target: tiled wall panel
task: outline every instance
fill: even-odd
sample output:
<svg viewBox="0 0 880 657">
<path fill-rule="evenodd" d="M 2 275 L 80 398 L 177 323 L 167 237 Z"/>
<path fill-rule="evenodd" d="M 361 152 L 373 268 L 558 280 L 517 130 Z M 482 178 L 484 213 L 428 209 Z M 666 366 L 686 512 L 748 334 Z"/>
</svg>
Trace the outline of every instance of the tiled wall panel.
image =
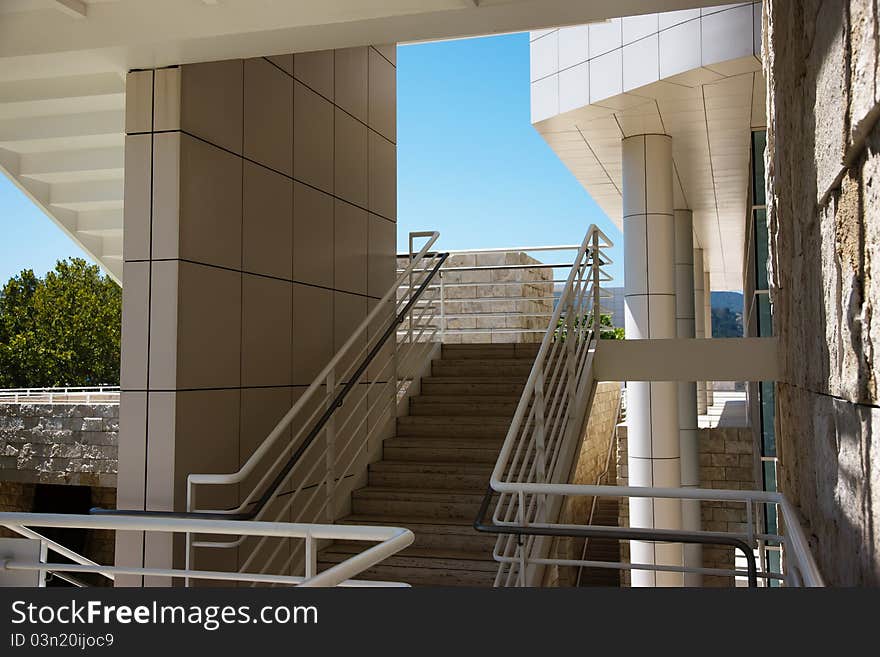
<svg viewBox="0 0 880 657">
<path fill-rule="evenodd" d="M 192 472 L 232 472 L 244 462 L 386 291 L 394 278 L 396 231 L 396 69 L 394 45 L 196 64 L 129 73 L 127 92 L 125 269 L 131 275 L 124 302 L 122 383 L 126 408 L 120 433 L 121 472 L 142 472 L 141 477 L 120 478 L 120 502 L 132 508 L 185 510 L 186 475 Z M 143 553 L 140 540 L 119 543 L 123 563 L 158 563 L 180 547 L 159 536 Z M 228 499 L 199 499 L 200 504 L 233 504 L 236 493 Z"/>
</svg>

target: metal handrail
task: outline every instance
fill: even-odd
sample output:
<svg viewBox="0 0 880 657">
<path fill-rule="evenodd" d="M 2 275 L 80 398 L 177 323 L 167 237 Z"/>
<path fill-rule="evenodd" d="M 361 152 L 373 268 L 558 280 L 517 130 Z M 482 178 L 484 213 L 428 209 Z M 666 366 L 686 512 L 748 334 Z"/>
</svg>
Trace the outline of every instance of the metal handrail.
<svg viewBox="0 0 880 657">
<path fill-rule="evenodd" d="M 706 545 L 727 545 L 740 550 L 746 559 L 749 588 L 757 587 L 757 563 L 753 552 L 746 541 L 736 536 L 713 532 L 693 532 L 640 528 L 624 528 L 586 525 L 579 527 L 564 525 L 510 525 L 484 522 L 492 491 L 491 487 L 484 498 L 473 526 L 477 531 L 516 536 L 534 536 L 588 538 L 610 538 L 620 540 L 648 540 L 658 542 L 699 544 Z M 644 569 L 681 572 L 689 569 L 677 567 L 647 564 L 630 564 L 631 569 Z M 534 561 L 559 563 L 563 560 L 546 560 L 542 559 Z M 581 564 L 585 563 L 585 559 L 581 559 Z"/>
<path fill-rule="evenodd" d="M 189 568 L 156 568 L 98 565 L 93 562 L 69 564 L 0 560 L 0 580 L 4 571 L 32 571 L 98 573 L 112 578 L 116 575 L 131 575 L 256 583 L 283 584 L 311 587 L 326 586 L 408 586 L 402 583 L 357 581 L 352 578 L 412 544 L 415 536 L 408 528 L 273 522 L 161 517 L 18 513 L 0 513 L 0 525 L 18 532 L 31 527 L 175 533 L 196 533 L 293 539 L 304 539 L 308 556 L 304 576 L 201 570 Z M 338 540 L 377 543 L 358 554 L 319 573 L 316 568 L 317 543 L 324 540 Z"/>
<path fill-rule="evenodd" d="M 557 529 L 585 532 L 576 535 L 608 536 L 637 540 L 650 540 L 664 542 L 718 543 L 720 539 L 725 539 L 724 544 L 734 545 L 731 540 L 741 541 L 750 549 L 746 559 L 754 558 L 752 551 L 757 541 L 779 543 L 788 553 L 787 574 L 763 574 L 788 582 L 788 574 L 793 575 L 791 584 L 822 588 L 824 581 L 797 520 L 793 507 L 781 493 L 762 491 L 686 488 L 665 488 L 599 485 L 512 483 L 498 486 L 502 490 L 535 495 L 576 496 L 603 496 L 623 498 L 663 498 L 689 500 L 738 502 L 746 505 L 749 519 L 758 517 L 752 511 L 752 505 L 777 505 L 786 530 L 784 534 L 774 535 L 755 532 L 751 522 L 747 522 L 747 532 L 731 532 L 683 531 L 646 528 L 613 528 L 598 526 L 543 525 L 539 524 L 529 525 L 542 530 Z M 644 568 L 649 569 L 689 572 L 701 570 L 661 566 Z M 495 523 L 500 526 L 517 528 L 515 523 Z M 491 490 L 498 491 L 494 484 Z"/>
<path fill-rule="evenodd" d="M 176 512 L 172 511 L 128 510 L 93 508 L 89 512 L 96 515 L 124 515 L 128 516 L 208 519 L 221 517 L 231 520 L 251 520 L 257 517 L 275 496 L 289 474 L 340 408 L 362 374 L 369 368 L 388 340 L 404 322 L 408 314 L 427 288 L 448 257 L 448 253 L 428 254 L 427 250 L 439 236 L 438 232 L 433 232 L 429 241 L 412 261 L 411 268 L 421 255 L 433 255 L 437 261 L 429 270 L 417 289 L 358 366 L 300 444 L 256 501 L 245 501 L 237 510 L 199 511 Z M 283 433 L 296 413 L 310 397 L 309 392 L 318 388 L 317 383 L 322 382 L 344 356 L 347 349 L 367 328 L 380 311 L 383 303 L 388 301 L 397 291 L 409 271 L 405 271 L 352 336 L 318 376 L 309 389 L 280 421 L 263 444 L 237 473 L 230 475 L 188 475 L 189 484 L 236 483 L 246 477 L 249 463 L 257 461 L 258 452 L 265 445 L 273 446 L 273 435 Z M 250 510 L 244 511 L 243 506 L 253 506 Z"/>
<path fill-rule="evenodd" d="M 567 477 L 582 425 L 584 405 L 589 403 L 593 387 L 589 374 L 600 331 L 600 286 L 603 265 L 611 262 L 601 251 L 612 244 L 605 234 L 595 226 L 590 226 L 574 260 L 547 326 L 540 346 L 493 471 L 493 479 L 502 477 L 509 469 L 514 480 L 548 483 Z M 505 524 L 531 525 L 555 517 L 560 507 L 559 501 L 545 496 L 511 495 L 503 491 L 496 504 L 495 520 L 504 515 Z M 533 549 L 542 550 L 548 546 L 535 543 L 533 535 L 526 544 L 510 542 L 511 534 L 499 536 L 495 553 L 514 551 L 524 565 Z M 495 583 L 500 582 L 507 566 L 502 559 Z M 524 566 L 520 569 L 521 583 L 525 583 Z M 483 503 L 488 504 L 491 489 Z"/>
<path fill-rule="evenodd" d="M 528 342 L 540 342 L 539 336 L 544 334 L 558 300 L 555 289 L 566 280 L 556 274 L 560 270 L 569 271 L 575 263 L 575 256 L 566 256 L 565 252 L 579 252 L 581 245 L 546 245 L 449 250 L 450 260 L 444 265 L 438 282 L 431 287 L 430 301 L 439 303 L 440 317 L 435 320 L 444 342 L 470 342 L 472 337 L 477 341 L 485 341 L 485 335 L 518 336 Z M 612 261 L 603 254 L 590 252 L 590 257 L 597 257 L 600 267 L 599 276 L 601 281 L 608 281 L 612 278 L 601 268 Z M 536 252 L 557 252 L 558 257 L 551 257 L 551 262 L 542 262 L 534 259 Z M 398 254 L 398 263 L 404 264 L 405 254 Z M 528 261 L 523 263 L 521 256 L 526 256 Z"/>
</svg>

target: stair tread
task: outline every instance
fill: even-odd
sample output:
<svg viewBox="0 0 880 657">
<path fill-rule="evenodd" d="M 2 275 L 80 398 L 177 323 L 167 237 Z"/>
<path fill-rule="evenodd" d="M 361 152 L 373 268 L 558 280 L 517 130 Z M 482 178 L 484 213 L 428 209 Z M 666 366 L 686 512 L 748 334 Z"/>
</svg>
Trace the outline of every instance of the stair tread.
<svg viewBox="0 0 880 657">
<path fill-rule="evenodd" d="M 471 490 L 445 489 L 430 489 L 394 488 L 367 486 L 353 491 L 352 495 L 361 498 L 396 500 L 411 502 L 455 502 L 460 501 L 466 503 L 473 501 L 479 504 L 485 493 Z"/>
<path fill-rule="evenodd" d="M 465 474 L 486 474 L 488 479 L 494 467 L 490 465 L 454 462 L 428 462 L 410 461 L 382 460 L 371 464 L 369 469 L 384 472 L 414 472 L 423 471 L 436 473 L 451 472 Z"/>
<path fill-rule="evenodd" d="M 498 417 L 484 418 L 464 415 L 460 416 L 456 415 L 423 415 L 419 416 L 404 416 L 397 418 L 398 423 L 409 424 L 448 424 L 450 419 L 455 419 L 457 424 L 482 425 L 488 421 L 495 425 L 502 426 L 500 425 L 509 424 L 509 419 Z"/>
<path fill-rule="evenodd" d="M 415 533 L 417 528 L 423 531 L 431 531 L 437 533 L 445 533 L 476 532 L 473 528 L 473 520 L 456 518 L 428 519 L 423 517 L 401 516 L 396 515 L 392 518 L 386 515 L 366 514 L 352 514 L 336 521 L 341 524 L 358 524 L 409 528 Z"/>
<path fill-rule="evenodd" d="M 411 546 L 397 553 L 398 556 L 404 556 L 412 558 L 481 561 L 489 561 L 495 563 L 491 551 L 485 552 L 477 551 L 419 547 Z M 319 552 L 319 559 L 324 552 L 355 554 L 362 553 L 365 545 L 361 542 L 351 542 L 339 541 Z"/>
<path fill-rule="evenodd" d="M 410 556 L 401 556 L 402 552 L 386 558 L 377 569 L 391 569 L 398 566 L 405 567 L 418 567 L 432 569 L 464 571 L 477 571 L 495 574 L 497 570 L 497 563 L 490 559 L 442 558 Z M 337 552 L 331 547 L 320 552 L 318 556 L 319 563 L 339 563 L 349 558 L 351 554 L 345 551 Z"/>
<path fill-rule="evenodd" d="M 470 383 L 480 383 L 510 385 L 524 385 L 525 378 L 517 376 L 443 376 L 429 375 L 421 378 L 422 383 L 440 383 L 447 384 Z"/>
</svg>

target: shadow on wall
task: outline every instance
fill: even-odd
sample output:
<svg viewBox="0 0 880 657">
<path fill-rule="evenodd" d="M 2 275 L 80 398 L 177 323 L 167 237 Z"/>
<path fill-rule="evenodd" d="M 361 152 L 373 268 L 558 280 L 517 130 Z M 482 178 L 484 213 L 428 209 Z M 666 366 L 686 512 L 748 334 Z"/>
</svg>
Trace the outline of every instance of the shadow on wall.
<svg viewBox="0 0 880 657">
<path fill-rule="evenodd" d="M 867 238 L 861 174 L 867 161 L 877 157 L 880 132 L 875 128 L 869 137 L 867 153 L 861 153 L 850 170 L 842 170 L 853 111 L 853 74 L 859 62 L 874 57 L 869 86 L 876 80 L 878 20 L 875 3 L 847 4 L 814 0 L 801 0 L 793 7 L 791 1 L 771 0 L 765 3 L 765 43 L 769 88 L 768 147 L 768 220 L 774 333 L 779 336 L 781 381 L 777 386 L 777 432 L 780 488 L 800 510 L 822 573 L 831 585 L 880 585 L 880 563 L 872 489 L 880 487 L 880 475 L 872 453 L 873 427 L 880 413 L 870 391 L 871 355 L 861 318 L 866 316 L 865 282 L 870 280 Z M 875 42 L 870 50 L 853 43 L 856 39 Z"/>
</svg>

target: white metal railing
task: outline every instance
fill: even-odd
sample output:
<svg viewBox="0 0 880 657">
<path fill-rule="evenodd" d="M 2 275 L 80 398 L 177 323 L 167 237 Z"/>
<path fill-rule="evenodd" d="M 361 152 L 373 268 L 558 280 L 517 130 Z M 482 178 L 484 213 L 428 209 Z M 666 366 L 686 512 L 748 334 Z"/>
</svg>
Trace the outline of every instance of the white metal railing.
<svg viewBox="0 0 880 657">
<path fill-rule="evenodd" d="M 92 387 L 60 387 L 26 388 L 0 389 L 0 404 L 87 404 L 96 403 L 119 404 L 119 386 L 94 386 Z"/>
<path fill-rule="evenodd" d="M 345 511 L 351 489 L 365 476 L 367 463 L 380 453 L 382 440 L 389 435 L 399 402 L 439 344 L 439 332 L 434 321 L 437 312 L 436 303 L 416 303 L 447 256 L 431 251 L 440 234 L 436 232 L 411 232 L 409 262 L 388 291 L 302 395 L 237 472 L 222 474 L 190 474 L 187 479 L 187 512 L 198 514 L 222 514 L 252 520 L 334 523 Z M 205 540 L 187 531 L 187 568 L 191 567 L 200 551 L 237 549 L 240 572 L 258 569 L 260 573 L 288 572 L 308 566 L 311 556 L 303 551 L 301 545 L 289 550 L 266 534 L 250 541 L 244 534 L 233 540 Z M 199 504 L 210 491 L 238 495 L 241 502 L 232 508 Z M 424 238 L 424 244 L 416 252 L 413 242 Z"/>
<path fill-rule="evenodd" d="M 501 493 L 495 506 L 494 517 L 496 523 L 530 524 L 554 521 L 560 509 L 560 499 L 541 495 L 531 495 L 520 489 L 509 491 L 495 487 L 496 480 L 547 484 L 567 481 L 593 384 L 591 373 L 592 361 L 600 330 L 600 282 L 609 278 L 602 267 L 612 262 L 605 252 L 613 244 L 597 226 L 591 226 L 579 248 L 555 308 L 545 328 L 542 341 L 493 473 L 493 489 Z M 497 540 L 495 554 L 500 563 L 495 585 L 508 585 L 516 580 L 522 585 L 533 584 L 535 573 L 528 572 L 537 557 L 543 557 L 550 545 L 546 537 L 502 535 Z"/>
<path fill-rule="evenodd" d="M 411 544 L 415 536 L 406 528 L 279 522 L 259 522 L 235 520 L 162 517 L 17 513 L 0 513 L 0 525 L 31 539 L 43 541 L 50 549 L 72 559 L 74 563 L 56 563 L 41 560 L 22 561 L 4 553 L 0 541 L 0 586 L 5 572 L 26 571 L 52 572 L 58 574 L 97 574 L 113 581 L 117 575 L 143 576 L 260 584 L 299 586 L 408 586 L 402 583 L 354 580 L 356 576 Z M 33 528 L 78 528 L 90 530 L 102 530 L 246 536 L 252 539 L 270 537 L 280 541 L 298 541 L 307 556 L 304 575 L 198 569 L 194 568 L 159 568 L 101 565 L 74 553 L 41 535 Z M 317 572 L 315 557 L 320 541 L 342 540 L 368 544 L 361 552 L 321 572 Z"/>
<path fill-rule="evenodd" d="M 530 246 L 461 250 L 452 250 L 438 277 L 424 295 L 422 303 L 435 305 L 440 311 L 435 323 L 440 330 L 442 342 L 540 342 L 547 329 L 567 276 L 573 265 L 581 245 Z M 406 256 L 399 256 L 398 263 L 401 269 L 406 263 Z M 545 263 L 531 254 L 540 254 Z"/>
<path fill-rule="evenodd" d="M 642 532 L 642 536 L 623 538 L 628 541 L 637 538 L 673 542 L 693 541 L 703 544 L 732 545 L 736 542 L 753 555 L 757 553 L 755 580 L 765 587 L 774 585 L 819 587 L 824 586 L 823 579 L 810 550 L 793 508 L 781 493 L 742 490 L 611 486 L 600 485 L 505 483 L 497 482 L 493 476 L 492 489 L 518 496 L 553 497 L 563 499 L 568 496 L 587 496 L 629 498 L 665 498 L 706 502 L 726 502 L 743 504 L 746 520 L 744 532 L 719 532 L 651 529 L 647 530 L 622 529 L 597 526 L 543 522 L 526 523 L 530 531 L 552 530 L 557 535 L 588 535 L 619 538 L 628 533 Z M 742 568 L 705 568 L 623 562 L 614 562 L 579 559 L 572 560 L 548 558 L 538 555 L 503 554 L 496 550 L 495 558 L 513 572 L 509 584 L 520 585 L 521 579 L 520 570 L 548 565 L 689 573 L 746 578 L 751 574 Z M 758 520 L 771 508 L 775 509 L 782 529 L 779 534 L 767 534 L 756 529 Z M 768 551 L 779 551 L 783 557 L 777 569 L 767 557 Z M 518 526 L 516 522 L 495 520 L 498 525 Z"/>
</svg>

